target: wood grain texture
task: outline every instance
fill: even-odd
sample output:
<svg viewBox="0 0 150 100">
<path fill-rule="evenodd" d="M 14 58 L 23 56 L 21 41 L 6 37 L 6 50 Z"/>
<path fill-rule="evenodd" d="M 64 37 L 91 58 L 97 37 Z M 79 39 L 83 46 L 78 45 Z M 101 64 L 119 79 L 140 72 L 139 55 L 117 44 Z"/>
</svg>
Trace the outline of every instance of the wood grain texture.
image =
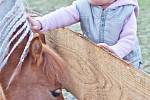
<svg viewBox="0 0 150 100">
<path fill-rule="evenodd" d="M 102 48 L 98 47 L 93 43 L 87 39 L 83 38 L 83 36 L 78 33 L 76 33 L 66 29 L 58 29 L 60 30 L 56 30 L 46 33 L 46 41 L 49 46 L 55 49 L 66 62 L 68 65 L 66 71 L 67 76 L 66 77 L 63 84 L 65 88 L 72 92 L 79 100 L 150 100 L 150 77 L 145 74 L 142 72 L 133 68 L 133 66 L 129 64 L 109 53 Z"/>
</svg>

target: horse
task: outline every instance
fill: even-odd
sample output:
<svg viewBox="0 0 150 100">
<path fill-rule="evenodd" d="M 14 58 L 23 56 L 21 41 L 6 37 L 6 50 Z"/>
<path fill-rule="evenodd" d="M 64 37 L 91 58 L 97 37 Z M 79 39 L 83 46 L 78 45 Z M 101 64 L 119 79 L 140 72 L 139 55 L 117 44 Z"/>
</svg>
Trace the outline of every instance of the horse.
<svg viewBox="0 0 150 100">
<path fill-rule="evenodd" d="M 6 5 L 10 4 L 10 6 L 17 5 L 16 8 L 12 14 L 16 15 L 14 16 L 6 16 L 7 22 L 3 24 L 5 25 L 0 25 L 0 27 L 2 27 L 0 31 L 5 33 L 8 32 L 2 29 L 6 29 L 7 30 L 12 34 L 10 37 L 8 41 L 9 46 L 8 53 L 5 57 L 8 58 L 6 62 L 2 68 L 0 72 L 0 81 L 4 91 L 5 97 L 6 95 L 6 100 L 64 100 L 62 93 L 62 86 L 61 82 L 63 81 L 64 77 L 63 71 L 65 68 L 65 63 L 61 57 L 51 48 L 47 46 L 44 42 L 44 38 L 40 35 L 38 34 L 34 34 L 32 38 L 31 35 L 32 31 L 30 29 L 27 18 L 23 17 L 25 13 L 24 14 L 24 9 L 18 8 L 23 6 L 18 3 L 20 1 L 18 0 L 6 0 L 2 2 L 2 7 L 0 8 L 4 8 Z M 8 7 L 11 9 L 9 9 L 3 10 L 5 11 L 0 14 L 8 14 L 6 12 L 10 11 L 10 10 L 15 7 Z M 16 26 L 18 27 L 7 27 L 7 25 L 9 25 Z M 22 54 L 25 54 L 24 58 L 22 60 Z M 30 47 L 26 49 L 27 44 Z M 13 52 L 9 55 L 8 57 L 9 52 Z M 20 43 L 16 41 L 22 41 Z M 7 29 L 10 28 L 10 31 Z M 18 17 L 20 14 L 20 18 Z M 22 38 L 22 34 L 24 37 Z M 19 39 L 21 38 L 23 39 L 21 40 Z M 16 43 L 18 43 L 17 47 Z M 24 53 L 25 49 L 26 51 L 25 53 Z M 5 45 L 1 45 L 4 46 L 5 48 Z M 16 48 L 13 47 L 16 46 Z M 18 14 L 17 12 L 18 9 Z M 5 21 L 4 17 L 3 18 Z M 14 19 L 16 18 L 17 20 Z M 3 35 L 2 33 L 0 34 Z M 5 36 L 4 39 L 5 41 Z"/>
</svg>

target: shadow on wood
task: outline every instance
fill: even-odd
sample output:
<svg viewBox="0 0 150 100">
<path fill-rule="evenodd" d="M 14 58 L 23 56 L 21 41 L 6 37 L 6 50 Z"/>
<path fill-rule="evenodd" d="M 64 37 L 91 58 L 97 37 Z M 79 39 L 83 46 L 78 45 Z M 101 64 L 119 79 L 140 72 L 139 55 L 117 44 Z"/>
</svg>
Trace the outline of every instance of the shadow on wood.
<svg viewBox="0 0 150 100">
<path fill-rule="evenodd" d="M 66 62 L 67 62 L 68 66 L 66 70 L 67 77 L 64 82 L 63 84 L 65 88 L 72 92 L 79 100 L 149 100 L 150 98 L 150 77 L 143 73 L 135 69 L 129 64 L 112 55 L 101 48 L 97 47 L 95 44 L 84 38 L 79 34 L 66 29 L 58 29 L 60 30 L 55 30 L 48 33 L 46 33 L 46 41 L 48 45 L 56 50 L 63 58 Z"/>
</svg>

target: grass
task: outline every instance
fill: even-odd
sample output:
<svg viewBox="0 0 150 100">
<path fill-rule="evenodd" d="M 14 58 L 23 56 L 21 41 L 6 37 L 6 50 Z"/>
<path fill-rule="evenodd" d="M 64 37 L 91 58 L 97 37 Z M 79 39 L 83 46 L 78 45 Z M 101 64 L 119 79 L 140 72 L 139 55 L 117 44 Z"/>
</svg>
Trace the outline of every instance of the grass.
<svg viewBox="0 0 150 100">
<path fill-rule="evenodd" d="M 150 12 L 149 14 L 150 10 L 150 6 L 149 8 L 150 2 L 149 0 L 139 0 L 140 10 L 140 16 L 138 18 L 138 34 L 140 42 L 140 45 L 142 49 L 142 53 L 144 65 L 144 70 L 148 73 L 150 73 L 150 43 L 149 45 L 150 41 Z"/>
<path fill-rule="evenodd" d="M 29 8 L 42 14 L 45 14 L 49 12 L 54 11 L 54 10 L 64 6 L 70 5 L 74 0 L 25 0 L 26 3 Z"/>
<path fill-rule="evenodd" d="M 144 70 L 148 73 L 150 73 L 150 44 L 149 45 L 150 41 L 150 12 L 149 14 L 150 10 L 149 4 L 150 6 L 150 1 L 148 0 L 139 0 L 140 10 L 140 16 L 138 18 L 138 34 L 140 45 L 142 49 L 143 63 L 144 61 L 143 67 L 144 65 Z M 54 10 L 64 6 L 70 5 L 74 0 L 26 0 L 27 2 L 27 6 L 31 9 L 36 11 L 42 14 L 45 14 L 49 12 L 54 11 Z M 80 31 L 79 25 L 75 25 L 71 26 L 72 29 L 76 31 Z"/>
</svg>

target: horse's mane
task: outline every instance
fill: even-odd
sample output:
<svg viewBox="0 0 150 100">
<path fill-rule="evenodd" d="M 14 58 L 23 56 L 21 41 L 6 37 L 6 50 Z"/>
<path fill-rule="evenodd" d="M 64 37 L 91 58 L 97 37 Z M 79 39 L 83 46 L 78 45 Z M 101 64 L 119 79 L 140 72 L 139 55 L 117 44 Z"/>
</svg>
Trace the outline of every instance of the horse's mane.
<svg viewBox="0 0 150 100">
<path fill-rule="evenodd" d="M 4 2 L 4 0 L 0 0 L 0 4 Z"/>
<path fill-rule="evenodd" d="M 16 74 L 20 72 L 22 64 L 22 63 L 27 55 L 29 46 L 33 37 L 33 33 L 34 32 L 30 31 L 30 26 L 28 21 L 27 20 L 27 16 L 25 12 L 25 10 L 23 4 L 21 0 L 6 0 L 2 2 L 2 6 L 6 7 L 7 6 L 12 6 L 12 8 L 8 11 L 4 12 L 3 11 L 1 16 L 5 16 L 0 20 L 0 73 L 5 66 L 5 65 L 13 52 L 14 52 L 15 48 L 16 50 L 17 48 L 25 38 L 27 36 L 28 36 L 28 40 L 21 55 L 18 63 L 15 70 L 14 71 L 12 75 L 8 84 L 8 87 L 16 75 Z M 15 44 L 14 42 L 15 40 Z"/>
<path fill-rule="evenodd" d="M 33 38 L 33 33 L 30 29 L 30 27 L 29 23 L 27 19 L 27 14 L 26 16 L 25 10 L 21 1 L 22 0 L 17 0 L 10 1 L 12 0 L 6 0 L 6 2 L 11 2 L 15 5 L 13 5 L 9 12 L 2 14 L 6 14 L 2 19 L 0 22 L 0 61 L 0 73 L 5 66 L 11 55 L 23 41 L 27 36 L 28 38 L 26 42 L 25 40 L 26 44 L 20 56 L 19 61 L 16 66 L 8 82 L 6 89 L 8 89 L 8 88 L 12 82 L 14 80 L 15 76 L 19 74 L 22 68 L 22 63 L 23 65 L 24 60 L 27 56 L 29 51 L 29 47 Z M 45 56 L 44 59 L 45 65 L 46 65 L 43 70 L 45 71 L 48 77 L 48 78 L 53 79 L 61 80 L 63 76 L 63 71 L 64 63 L 62 59 L 51 49 L 50 49 L 45 45 L 43 45 L 44 55 Z M 16 2 L 14 3 L 13 1 L 14 1 Z M 9 67 L 8 65 L 7 67 Z M 47 66 L 48 65 L 50 66 Z"/>
<path fill-rule="evenodd" d="M 26 14 L 24 12 L 24 8 L 21 1 L 20 3 L 20 0 L 16 0 L 15 4 L 9 12 L 7 13 L 6 14 L 0 22 L 0 34 L 1 32 L 0 37 L 0 57 L 1 55 L 0 62 L 0 70 L 4 67 L 7 62 L 8 59 L 13 52 L 17 47 L 23 40 L 27 34 L 30 34 L 29 40 L 31 41 L 31 37 L 32 33 L 30 30 L 30 28 L 28 23 L 26 19 Z M 10 46 L 13 42 L 18 36 L 20 36 L 18 40 L 13 46 L 11 49 Z M 21 58 L 20 57 L 20 61 L 24 58 L 26 57 L 22 57 L 24 56 L 26 51 L 27 51 L 26 48 L 29 48 L 27 47 L 30 43 L 26 43 L 28 44 L 23 53 Z M 19 30 L 16 29 L 20 26 L 22 25 Z M 6 2 L 12 2 L 7 0 L 6 0 Z"/>
</svg>

